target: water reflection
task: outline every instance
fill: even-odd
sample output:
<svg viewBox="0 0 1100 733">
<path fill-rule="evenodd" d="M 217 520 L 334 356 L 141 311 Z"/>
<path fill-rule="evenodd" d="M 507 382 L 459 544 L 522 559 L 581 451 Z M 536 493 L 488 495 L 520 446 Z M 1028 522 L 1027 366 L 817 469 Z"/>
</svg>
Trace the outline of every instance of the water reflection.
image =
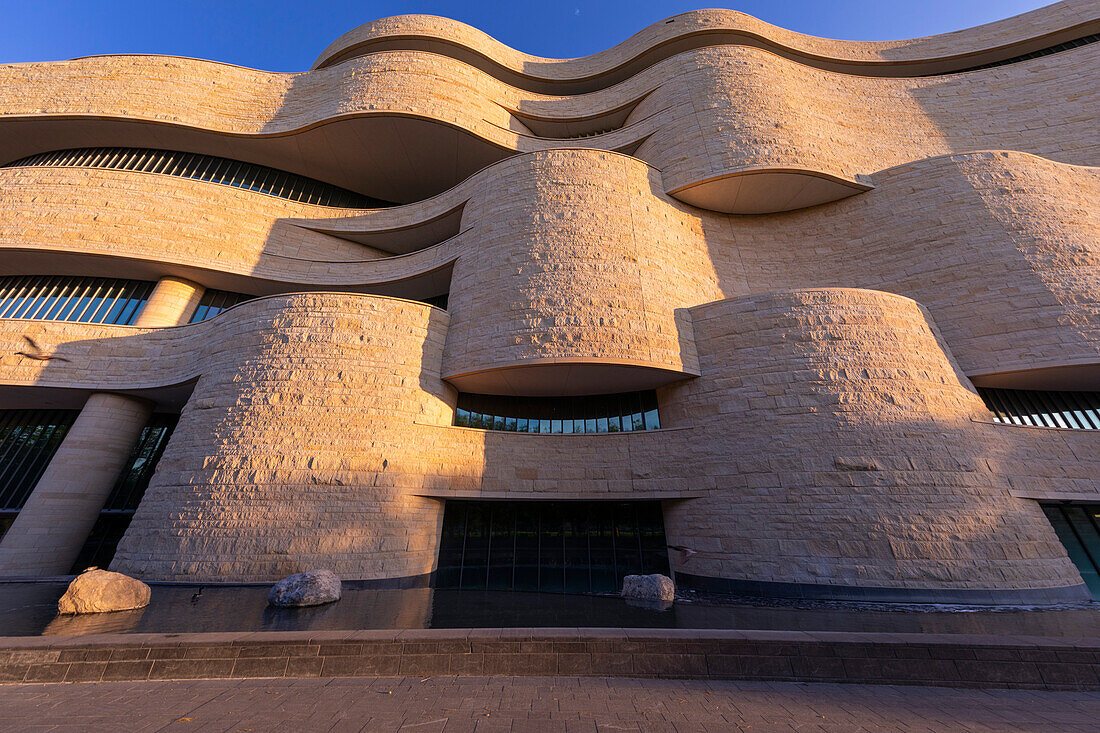
<svg viewBox="0 0 1100 733">
<path fill-rule="evenodd" d="M 106 633 L 123 633 L 135 631 L 145 612 L 145 608 L 106 613 L 71 615 L 58 615 L 49 622 L 41 633 L 47 636 L 67 636 Z"/>
<path fill-rule="evenodd" d="M 67 586 L 63 583 L 0 583 L 0 636 L 39 635 L 77 635 L 97 633 L 183 633 L 237 631 L 277 631 L 494 627 L 585 627 L 686 628 L 929 633 L 1018 634 L 1054 636 L 1095 636 L 1100 626 L 1100 603 L 1059 610 L 1006 611 L 915 608 L 904 610 L 831 603 L 804 606 L 739 604 L 692 601 L 658 606 L 626 602 L 616 597 L 546 593 L 417 589 L 401 590 L 374 590 L 346 588 L 339 603 L 300 609 L 275 609 L 267 606 L 268 586 L 207 586 L 197 595 L 198 586 L 153 586 L 152 600 L 146 609 L 104 614 L 58 617 L 55 605 Z"/>
</svg>

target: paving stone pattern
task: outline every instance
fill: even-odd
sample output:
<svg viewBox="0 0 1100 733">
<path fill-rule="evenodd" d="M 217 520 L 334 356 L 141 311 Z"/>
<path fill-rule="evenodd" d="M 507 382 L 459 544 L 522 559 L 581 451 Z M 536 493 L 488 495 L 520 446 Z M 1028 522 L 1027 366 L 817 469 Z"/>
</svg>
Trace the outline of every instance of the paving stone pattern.
<svg viewBox="0 0 1100 733">
<path fill-rule="evenodd" d="M 230 732 L 275 731 L 344 731 L 428 733 L 541 733 L 594 733 L 618 731 L 903 731 L 1094 731 L 1100 715 L 1100 694 L 819 684 L 589 678 L 427 677 L 361 679 L 335 678 L 300 680 L 200 680 L 181 682 L 120 682 L 64 685 L 46 684 L 0 688 L 0 730 L 105 732 L 130 731 Z"/>
<path fill-rule="evenodd" d="M 441 629 L 437 630 L 110 635 L 79 637 L 19 637 L 0 640 L 0 684 L 173 679 L 409 675 L 574 675 L 864 683 L 1061 690 L 1100 690 L 1100 641 L 1093 639 L 960 635 L 755 631 L 625 629 Z"/>
</svg>

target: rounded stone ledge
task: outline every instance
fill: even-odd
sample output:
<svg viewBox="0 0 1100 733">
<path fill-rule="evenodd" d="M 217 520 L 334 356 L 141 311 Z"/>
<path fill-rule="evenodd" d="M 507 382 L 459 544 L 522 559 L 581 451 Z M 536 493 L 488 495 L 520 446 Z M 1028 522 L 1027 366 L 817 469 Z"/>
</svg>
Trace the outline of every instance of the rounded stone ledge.
<svg viewBox="0 0 1100 733">
<path fill-rule="evenodd" d="M 691 371 L 669 369 L 666 365 L 649 365 L 639 360 L 635 361 L 579 357 L 556 357 L 544 358 L 532 357 L 519 363 L 500 365 L 490 369 L 460 374 L 447 374 L 443 377 L 461 392 L 483 394 L 529 396 L 579 396 L 651 390 L 698 374 Z"/>
<path fill-rule="evenodd" d="M 419 49 L 463 60 L 510 84 L 535 91 L 561 94 L 589 92 L 612 85 L 682 51 L 716 45 L 742 44 L 761 47 L 804 64 L 854 74 L 878 76 L 917 76 L 971 67 L 1022 54 L 1096 32 L 1100 23 L 1086 2 L 1063 2 L 1002 20 L 959 31 L 908 40 L 870 42 L 834 40 L 806 35 L 777 27 L 740 12 L 716 9 L 690 11 L 656 22 L 613 47 L 588 56 L 571 59 L 552 59 L 529 55 L 508 46 L 472 26 L 446 18 L 426 15 L 403 15 L 375 20 L 344 33 L 321 52 L 311 68 L 318 69 L 340 64 L 352 58 L 391 49 Z"/>
<path fill-rule="evenodd" d="M 321 318 L 330 317 L 338 330 L 331 335 L 346 337 L 376 316 L 396 328 L 395 323 L 404 323 L 412 334 L 422 333 L 417 327 L 434 331 L 434 337 L 442 341 L 448 319 L 447 312 L 422 302 L 387 296 L 336 292 L 309 292 L 265 296 L 242 302 L 203 322 L 156 328 L 71 322 L 0 319 L 0 347 L 7 356 L 0 357 L 0 384 L 88 390 L 142 390 L 183 385 L 210 373 L 213 364 L 225 366 L 247 360 L 248 346 L 262 351 L 282 339 L 288 351 L 311 348 L 305 337 L 308 329 L 300 328 L 280 337 L 273 334 L 296 319 L 321 329 Z M 14 354 L 23 348 L 23 335 L 29 335 L 51 352 L 68 360 L 37 361 L 20 358 Z"/>
<path fill-rule="evenodd" d="M 1045 359 L 1034 363 L 1029 369 L 1009 370 L 998 369 L 982 371 L 969 371 L 968 376 L 976 386 L 1007 389 L 1035 390 L 1094 391 L 1100 384 L 1100 354 L 1095 358 L 1084 358 L 1076 360 Z"/>
<path fill-rule="evenodd" d="M 0 160 L 8 161 L 45 150 L 86 145 L 170 147 L 242 159 L 316 178 L 389 201 L 413 202 L 455 186 L 486 166 L 520 152 L 575 146 L 576 141 L 538 137 L 517 117 L 533 109 L 555 129 L 615 115 L 634 104 L 618 130 L 583 141 L 586 146 L 628 151 L 662 170 L 667 188 L 691 204 L 734 213 L 778 212 L 834 201 L 868 188 L 867 173 L 913 160 L 959 151 L 1009 147 L 1081 164 L 1100 164 L 1100 147 L 1089 124 L 1100 48 L 1088 46 L 961 79 L 847 76 L 799 64 L 755 47 L 722 45 L 685 51 L 606 91 L 570 99 L 520 91 L 461 61 L 421 51 L 385 51 L 336 66 L 295 75 L 272 74 L 183 59 L 137 56 L 0 66 L 0 112 Z M 66 90 L 87 77 L 98 78 L 78 104 Z M 435 93 L 441 83 L 465 93 L 442 96 Z M 1012 121 L 988 126 L 1007 109 L 1013 109 Z M 965 89 L 967 105 L 958 105 L 960 87 Z"/>
<path fill-rule="evenodd" d="M 670 191 L 670 195 L 695 207 L 730 214 L 765 214 L 789 211 L 831 202 L 871 190 L 873 186 L 858 180 L 847 181 L 840 178 L 809 171 L 779 170 L 740 170 L 726 173 Z"/>
</svg>

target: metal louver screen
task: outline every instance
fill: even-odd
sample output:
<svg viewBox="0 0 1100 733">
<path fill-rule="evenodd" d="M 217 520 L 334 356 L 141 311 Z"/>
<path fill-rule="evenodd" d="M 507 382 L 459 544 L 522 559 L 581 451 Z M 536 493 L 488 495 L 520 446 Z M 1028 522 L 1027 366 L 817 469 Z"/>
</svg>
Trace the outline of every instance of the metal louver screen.
<svg viewBox="0 0 1100 733">
<path fill-rule="evenodd" d="M 251 295 L 226 291 L 212 290 L 207 290 L 203 295 L 197 308 L 189 322 L 196 323 L 209 319 L 230 308 L 240 303 L 253 299 Z"/>
<path fill-rule="evenodd" d="M 515 432 L 560 434 L 579 433 L 600 433 L 651 430 L 660 428 L 656 393 L 651 391 L 618 394 L 574 397 L 513 397 L 459 393 L 454 422 L 455 426 Z"/>
<path fill-rule="evenodd" d="M 437 587 L 488 590 L 522 590 L 572 593 L 617 592 L 627 574 L 669 573 L 669 565 L 661 502 L 473 501 L 447 499 L 439 552 Z"/>
<path fill-rule="evenodd" d="M 1100 392 L 1019 390 L 986 388 L 978 388 L 979 394 L 993 413 L 997 422 L 1020 425 L 1073 429 L 1100 429 Z"/>
<path fill-rule="evenodd" d="M 18 512 L 22 507 L 79 414 L 79 410 L 0 410 L 0 512 Z"/>
<path fill-rule="evenodd" d="M 66 321 L 120 325 L 130 325 L 136 320 L 155 286 L 154 282 L 118 279 L 56 276 L 11 276 L 0 278 L 0 318 Z"/>
<path fill-rule="evenodd" d="M 250 163 L 200 154 L 154 149 L 124 148 L 81 148 L 40 153 L 7 164 L 2 167 L 85 167 L 165 174 L 237 187 L 308 204 L 350 208 L 382 208 L 393 204 L 310 178 Z"/>
</svg>

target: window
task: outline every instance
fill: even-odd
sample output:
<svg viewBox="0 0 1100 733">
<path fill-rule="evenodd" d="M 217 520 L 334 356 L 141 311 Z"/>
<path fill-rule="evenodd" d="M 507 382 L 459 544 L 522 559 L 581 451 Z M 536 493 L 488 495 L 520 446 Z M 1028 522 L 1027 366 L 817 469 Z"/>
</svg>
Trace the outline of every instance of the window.
<svg viewBox="0 0 1100 733">
<path fill-rule="evenodd" d="M 56 276 L 10 276 L 0 278 L 0 318 L 69 321 L 129 325 L 136 320 L 155 286 L 154 282 L 118 279 Z"/>
<path fill-rule="evenodd" d="M 995 417 L 995 421 L 1009 424 L 1076 429 L 1100 429 L 1100 392 L 1043 391 L 978 388 L 978 392 Z"/>
<path fill-rule="evenodd" d="M 153 415 L 141 434 L 114 486 L 92 530 L 71 570 L 71 574 L 77 574 L 92 566 L 105 568 L 109 566 L 118 544 L 126 530 L 141 500 L 178 420 L 178 415 L 157 413 Z"/>
<path fill-rule="evenodd" d="M 78 415 L 79 410 L 0 410 L 0 538 L 5 534 L 45 470 Z"/>
<path fill-rule="evenodd" d="M 203 295 L 198 306 L 188 323 L 197 323 L 213 317 L 239 303 L 251 300 L 253 296 L 233 292 L 214 290 L 206 290 Z"/>
<path fill-rule="evenodd" d="M 446 500 L 436 587 L 490 590 L 520 590 L 573 593 L 618 592 L 626 574 L 668 574 L 669 568 L 662 510 L 659 502 L 489 502 Z"/>
<path fill-rule="evenodd" d="M 2 167 L 87 167 L 158 173 L 223 184 L 297 201 L 325 206 L 352 208 L 383 208 L 394 204 L 309 178 L 258 165 L 198 154 L 155 149 L 117 148 L 87 148 L 56 151 L 38 154 L 9 163 Z"/>
<path fill-rule="evenodd" d="M 987 64 L 965 68 L 953 71 L 937 72 L 926 76 L 935 76 L 973 71 L 993 68 L 1016 63 L 1057 53 L 1100 41 L 1100 34 L 1092 34 L 1080 38 L 1065 42 L 1031 52 Z"/>
<path fill-rule="evenodd" d="M 434 306 L 443 310 L 447 310 L 448 305 L 449 293 L 445 293 L 440 295 L 417 299 L 422 302 L 431 306 Z"/>
<path fill-rule="evenodd" d="M 458 396 L 454 425 L 458 426 L 501 431 L 537 433 L 600 433 L 660 429 L 656 393 L 651 391 L 580 397 L 514 397 L 463 393 Z"/>
<path fill-rule="evenodd" d="M 1043 504 L 1042 508 L 1071 559 L 1077 567 L 1094 598 L 1100 600 L 1100 504 L 1089 505 L 1061 504 Z"/>
</svg>

